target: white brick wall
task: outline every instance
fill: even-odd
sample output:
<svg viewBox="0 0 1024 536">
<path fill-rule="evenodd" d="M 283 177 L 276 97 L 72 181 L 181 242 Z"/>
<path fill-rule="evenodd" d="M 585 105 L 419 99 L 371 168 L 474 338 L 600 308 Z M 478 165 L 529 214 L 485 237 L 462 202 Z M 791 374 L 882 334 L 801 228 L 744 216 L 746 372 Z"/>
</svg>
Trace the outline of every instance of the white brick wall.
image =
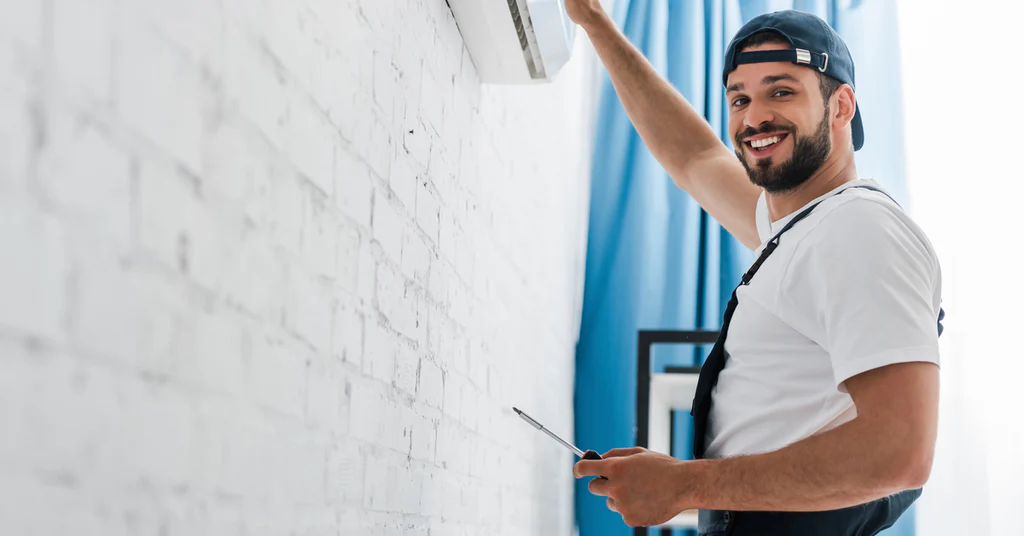
<svg viewBox="0 0 1024 536">
<path fill-rule="evenodd" d="M 552 428 L 571 435 L 573 368 L 585 238 L 592 59 L 581 53 L 553 85 L 519 88 L 482 87 L 445 0 L 103 0 L 0 0 L 0 436 L 0 535 L 361 535 L 571 534 L 571 455 L 518 420 L 509 407 L 529 408 Z"/>
</svg>

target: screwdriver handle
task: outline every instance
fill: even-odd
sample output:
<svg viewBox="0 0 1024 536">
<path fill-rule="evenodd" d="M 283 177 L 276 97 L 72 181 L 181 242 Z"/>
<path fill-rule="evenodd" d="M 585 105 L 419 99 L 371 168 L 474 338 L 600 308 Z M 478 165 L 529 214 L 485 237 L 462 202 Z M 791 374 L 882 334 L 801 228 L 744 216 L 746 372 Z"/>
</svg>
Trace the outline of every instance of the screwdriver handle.
<svg viewBox="0 0 1024 536">
<path fill-rule="evenodd" d="M 602 460 L 603 458 L 597 452 L 592 450 L 587 450 L 584 454 L 582 458 L 584 460 Z M 607 480 L 606 477 L 601 476 L 597 478 Z"/>
</svg>

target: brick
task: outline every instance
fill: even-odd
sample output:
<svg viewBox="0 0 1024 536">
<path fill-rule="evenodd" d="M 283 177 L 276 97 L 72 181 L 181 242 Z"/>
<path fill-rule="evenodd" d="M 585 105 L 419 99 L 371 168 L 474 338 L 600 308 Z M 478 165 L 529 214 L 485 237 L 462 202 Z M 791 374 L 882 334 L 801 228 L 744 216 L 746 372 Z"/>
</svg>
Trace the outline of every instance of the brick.
<svg viewBox="0 0 1024 536">
<path fill-rule="evenodd" d="M 391 62 L 389 51 L 374 51 L 373 56 L 373 90 L 374 100 L 382 111 L 390 117 L 393 115 L 393 110 L 395 103 L 395 97 L 397 81 L 399 74 Z"/>
<path fill-rule="evenodd" d="M 282 460 L 276 466 L 274 472 L 277 493 L 289 498 L 297 503 L 323 503 L 325 490 L 322 484 L 326 468 L 327 453 L 318 445 L 306 440 L 284 436 L 277 436 L 284 438 L 276 440 L 275 459 Z"/>
<path fill-rule="evenodd" d="M 112 359 L 132 366 L 142 372 L 165 374 L 169 371 L 175 350 L 180 344 L 176 338 L 183 334 L 184 296 L 180 289 L 166 283 L 151 275 L 132 269 L 112 253 L 80 243 L 74 253 L 75 285 L 71 300 L 75 307 L 71 310 L 69 336 L 76 349 L 106 359 Z"/>
<path fill-rule="evenodd" d="M 402 275 L 386 264 L 382 263 L 378 265 L 377 276 L 377 299 L 380 312 L 384 315 L 395 330 L 415 340 L 421 340 L 418 336 L 421 331 L 425 332 L 425 326 L 420 323 L 417 317 L 417 306 L 416 297 L 412 290 L 408 288 Z"/>
<path fill-rule="evenodd" d="M 336 233 L 336 258 L 337 264 L 334 270 L 334 276 L 340 288 L 348 294 L 355 294 L 357 290 L 361 245 L 361 238 L 358 229 L 353 225 L 341 222 Z"/>
<path fill-rule="evenodd" d="M 427 360 L 422 360 L 420 366 L 419 382 L 417 391 L 418 399 L 428 406 L 440 409 L 444 401 L 444 378 L 441 369 L 431 362 Z"/>
<path fill-rule="evenodd" d="M 368 236 L 363 235 L 360 244 L 357 265 L 357 280 L 356 297 L 365 304 L 373 302 L 377 293 L 377 263 L 371 251 L 371 244 Z"/>
<path fill-rule="evenodd" d="M 363 508 L 373 511 L 388 511 L 389 504 L 388 496 L 389 470 L 394 472 L 395 468 L 389 466 L 386 461 L 378 457 L 368 457 L 366 461 L 365 470 L 365 476 L 363 494 Z"/>
<path fill-rule="evenodd" d="M 439 205 L 433 194 L 427 187 L 425 182 L 417 181 L 417 187 L 418 191 L 416 199 L 416 221 L 422 230 L 433 243 L 437 244 L 439 240 L 439 228 L 440 224 L 439 213 Z"/>
<path fill-rule="evenodd" d="M 420 357 L 415 351 L 402 345 L 398 345 L 395 357 L 395 368 L 393 378 L 393 384 L 399 389 L 410 395 L 415 395 L 420 371 Z"/>
<path fill-rule="evenodd" d="M 188 272 L 190 268 L 190 228 L 202 209 L 201 201 L 194 185 L 186 177 L 157 165 L 143 167 L 140 174 L 139 184 L 138 239 L 142 248 L 150 252 L 167 265 L 184 272 Z"/>
<path fill-rule="evenodd" d="M 414 122 L 407 118 L 406 122 L 406 126 L 401 133 L 403 142 L 403 147 L 417 165 L 425 169 L 429 162 L 432 140 L 431 133 L 425 125 L 418 120 Z"/>
<path fill-rule="evenodd" d="M 490 251 L 486 250 L 478 250 L 474 267 L 472 281 L 472 288 L 474 293 L 481 298 L 486 300 L 491 297 L 491 282 L 493 275 L 492 269 L 490 267 L 490 260 L 493 254 Z"/>
<path fill-rule="evenodd" d="M 439 351 L 441 335 L 441 328 L 440 323 L 444 321 L 445 315 L 443 311 L 435 304 L 429 303 L 424 303 L 424 310 L 427 324 L 426 347 L 427 354 L 433 356 L 437 356 Z M 439 367 L 443 361 L 438 357 Z"/>
<path fill-rule="evenodd" d="M 362 364 L 362 370 L 364 374 L 382 381 L 390 382 L 395 372 L 395 362 L 398 351 L 396 343 L 392 334 L 380 325 L 374 322 L 368 322 L 365 327 L 364 352 Z"/>
<path fill-rule="evenodd" d="M 422 72 L 422 77 L 420 111 L 424 124 L 435 132 L 440 132 L 444 107 L 444 99 L 443 95 L 451 89 L 442 84 L 441 80 L 436 77 L 432 69 L 426 67 Z"/>
<path fill-rule="evenodd" d="M 422 483 L 422 473 L 416 468 L 404 465 L 398 465 L 395 469 L 393 479 L 390 473 L 388 490 L 389 496 L 398 497 L 393 506 L 394 510 L 406 514 L 419 513 Z"/>
<path fill-rule="evenodd" d="M 341 95 L 340 91 L 330 92 L 330 86 L 325 84 L 325 79 L 348 78 L 351 85 L 360 84 L 371 85 L 372 77 L 356 77 L 352 71 L 344 71 L 345 77 L 329 73 L 335 68 L 345 68 L 349 65 L 341 61 L 348 51 L 345 47 L 349 44 L 349 36 L 366 30 L 358 13 L 358 7 L 348 2 L 333 2 L 322 0 L 312 0 L 304 4 L 309 16 L 299 28 L 303 30 L 310 28 L 315 29 L 308 34 L 312 39 L 312 46 L 311 61 L 305 63 L 310 67 L 308 75 L 305 79 L 310 91 L 325 109 Z M 367 55 L 367 49 L 361 51 Z M 311 41 L 308 37 L 306 43 Z"/>
<path fill-rule="evenodd" d="M 457 240 L 457 228 L 455 219 L 452 215 L 441 216 L 440 220 L 438 246 L 440 256 L 456 266 Z"/>
<path fill-rule="evenodd" d="M 9 82 L 0 84 L 0 98 L 6 104 L 0 107 L 0 192 L 7 190 L 23 190 L 27 183 L 32 146 L 36 134 L 36 128 L 31 117 L 30 88 L 27 80 L 19 79 L 21 75 L 12 72 L 9 76 L 5 73 L 7 66 L 0 62 L 0 75 L 8 78 Z M 4 30 L 0 30 L 0 35 L 8 35 Z"/>
<path fill-rule="evenodd" d="M 267 53 L 270 54 L 294 76 L 301 87 L 308 88 L 317 64 L 316 60 L 323 55 L 323 45 L 320 36 L 320 28 L 312 14 L 305 10 L 297 10 L 284 16 L 265 19 L 261 28 Z"/>
<path fill-rule="evenodd" d="M 463 280 L 467 282 L 472 282 L 476 254 L 472 244 L 472 240 L 467 233 L 458 233 L 456 236 L 456 271 Z"/>
<path fill-rule="evenodd" d="M 224 66 L 224 32 L 226 28 L 224 10 L 221 2 L 209 2 L 202 0 L 183 0 L 170 5 L 159 0 L 141 0 L 121 6 L 122 14 L 126 22 L 137 24 L 158 33 L 179 49 L 195 63 L 200 63 L 211 72 L 217 74 L 222 73 Z M 249 10 L 254 11 L 250 4 Z"/>
<path fill-rule="evenodd" d="M 443 396 L 443 409 L 445 414 L 456 419 L 460 418 L 463 404 L 463 392 L 464 380 L 449 373 L 446 377 Z"/>
<path fill-rule="evenodd" d="M 99 0 L 88 4 L 71 0 L 55 0 L 53 4 L 53 50 L 52 55 L 55 60 L 55 67 L 61 78 L 85 90 L 91 97 L 102 101 L 108 99 L 110 95 L 111 65 L 113 56 L 115 11 L 112 0 Z"/>
<path fill-rule="evenodd" d="M 131 179 L 131 158 L 95 129 L 59 111 L 48 118 L 46 129 L 46 141 L 38 162 L 38 176 L 46 196 L 79 222 L 78 226 L 93 229 L 96 235 L 112 239 L 123 248 L 130 242 L 132 216 Z"/>
<path fill-rule="evenodd" d="M 468 428 L 476 431 L 478 423 L 479 410 L 478 406 L 479 402 L 479 392 L 476 388 L 469 384 L 464 384 L 462 390 L 459 420 Z"/>
<path fill-rule="evenodd" d="M 326 428 L 342 435 L 347 435 L 348 431 L 345 427 L 349 422 L 347 398 L 344 393 L 345 389 L 346 379 L 336 361 L 330 360 L 312 359 L 307 371 L 306 402 L 305 415 L 306 425 L 316 428 Z M 346 415 L 342 421 L 342 410 Z"/>
<path fill-rule="evenodd" d="M 247 396 L 266 408 L 282 414 L 301 418 L 304 412 L 305 404 L 306 372 L 307 364 L 302 353 L 269 335 L 263 334 L 255 334 L 252 338 L 246 386 Z"/>
<path fill-rule="evenodd" d="M 201 166 L 201 144 L 204 137 L 205 125 L 213 116 L 215 105 L 213 91 L 197 70 L 191 68 L 186 58 L 141 26 L 123 24 L 119 33 L 118 60 L 116 87 L 118 113 L 126 122 L 192 172 L 198 171 Z"/>
<path fill-rule="evenodd" d="M 41 57 L 42 34 L 44 15 L 44 5 L 37 3 L 28 3 L 17 0 L 1 0 L 0 8 L 4 14 L 0 19 L 0 35 L 14 48 L 16 53 L 26 55 L 30 58 Z"/>
<path fill-rule="evenodd" d="M 268 187 L 276 169 L 274 158 L 265 142 L 253 130 L 242 126 L 236 117 L 229 122 L 223 122 L 216 127 L 202 147 L 202 167 L 203 189 L 233 202 L 252 203 Z"/>
<path fill-rule="evenodd" d="M 286 271 L 286 262 L 274 248 L 268 239 L 256 233 L 249 232 L 230 252 L 225 262 L 224 294 L 226 299 L 248 313 L 278 323 L 283 318 L 287 284 Z"/>
<path fill-rule="evenodd" d="M 490 400 L 486 391 L 481 391 L 482 395 L 479 399 L 477 426 L 476 429 L 479 435 L 486 438 L 491 438 L 495 437 L 495 431 L 493 428 L 493 416 L 500 413 L 495 409 L 496 405 Z"/>
<path fill-rule="evenodd" d="M 406 404 L 404 400 L 395 406 L 396 413 L 396 417 L 390 421 L 392 426 L 387 429 L 383 445 L 406 456 L 410 454 L 412 446 L 412 433 L 416 419 L 419 417 L 414 409 Z"/>
<path fill-rule="evenodd" d="M 116 445 L 124 445 L 148 454 L 145 456 L 125 455 L 123 450 L 117 449 L 112 453 L 111 466 L 115 465 L 117 458 L 121 458 L 126 465 L 125 473 L 162 482 L 166 485 L 177 486 L 194 478 L 189 467 L 189 459 L 181 454 L 193 450 L 199 443 L 195 434 L 193 410 L 186 404 L 182 404 L 175 391 L 166 387 L 157 387 L 137 382 L 129 385 L 124 423 L 124 431 L 113 438 Z"/>
<path fill-rule="evenodd" d="M 336 221 L 333 214 L 328 208 L 323 197 L 313 194 L 306 199 L 305 220 L 302 233 L 302 252 L 307 264 L 315 275 L 333 279 L 336 273 L 337 263 L 338 230 L 340 226 Z"/>
<path fill-rule="evenodd" d="M 487 343 L 479 340 L 475 340 L 470 343 L 469 348 L 470 349 L 468 361 L 469 367 L 469 380 L 479 389 L 487 389 L 487 374 L 489 363 L 491 362 L 490 353 L 490 349 Z"/>
<path fill-rule="evenodd" d="M 260 202 L 263 207 L 263 224 L 269 231 L 275 242 L 290 251 L 297 251 L 301 243 L 302 230 L 304 225 L 308 193 L 294 176 L 284 173 L 275 173 L 269 185 Z"/>
<path fill-rule="evenodd" d="M 326 194 L 333 195 L 334 183 L 334 153 L 339 140 L 336 133 L 321 112 L 305 99 L 294 99 L 290 102 L 288 119 L 281 139 L 290 162 L 315 186 Z"/>
<path fill-rule="evenodd" d="M 401 264 L 403 275 L 409 279 L 414 281 L 420 285 L 425 286 L 427 283 L 432 254 L 417 232 L 410 228 L 406 228 L 403 237 L 403 242 Z"/>
<path fill-rule="evenodd" d="M 443 495 L 453 499 L 443 502 L 441 510 L 441 517 L 445 519 L 462 521 L 467 518 L 462 502 L 464 490 L 464 482 L 456 475 L 446 475 L 442 483 Z M 455 500 L 456 496 L 460 499 Z"/>
<path fill-rule="evenodd" d="M 417 416 L 414 419 L 413 427 L 411 433 L 412 438 L 410 455 L 413 459 L 432 462 L 435 454 L 437 429 L 434 423 L 430 420 L 426 418 Z"/>
<path fill-rule="evenodd" d="M 287 82 L 270 56 L 266 54 L 244 29 L 232 29 L 224 34 L 224 69 L 222 90 L 225 98 L 245 119 L 262 133 L 274 146 L 281 148 L 281 140 L 290 102 L 292 98 Z M 247 9 L 255 9 L 252 5 Z"/>
<path fill-rule="evenodd" d="M 471 291 L 460 282 L 456 281 L 448 286 L 448 299 L 449 313 L 453 319 L 459 322 L 467 322 L 471 318 L 472 312 L 472 302 Z"/>
<path fill-rule="evenodd" d="M 436 352 L 436 360 L 439 367 L 446 373 L 457 372 L 464 377 L 465 367 L 466 341 L 461 338 L 453 321 L 447 315 L 439 313 L 436 324 L 439 334 L 438 348 Z"/>
<path fill-rule="evenodd" d="M 365 123 L 360 126 L 361 130 L 360 135 L 351 140 L 356 153 L 361 155 L 370 167 L 382 180 L 386 180 L 390 174 L 390 166 L 393 152 L 392 147 L 395 137 L 399 134 L 391 132 L 390 120 L 384 120 L 375 113 L 367 115 L 364 111 Z"/>
<path fill-rule="evenodd" d="M 230 245 L 238 243 L 243 233 L 243 222 L 240 215 L 228 211 L 220 210 L 208 203 L 204 203 L 202 209 L 195 212 L 190 220 L 184 223 L 187 229 L 182 236 L 187 240 L 183 243 L 179 241 L 179 252 L 187 251 L 187 263 L 186 270 L 195 282 L 212 291 L 219 291 L 223 286 L 229 258 Z"/>
<path fill-rule="evenodd" d="M 356 149 L 362 149 L 362 144 L 355 143 L 357 139 L 368 131 L 372 122 L 376 120 L 375 114 L 369 113 L 374 107 L 372 91 L 372 55 L 365 45 L 373 34 L 361 25 L 357 25 L 358 29 L 350 34 L 350 41 L 340 48 L 339 65 L 353 75 L 356 82 L 345 85 L 335 82 L 334 88 L 340 90 L 331 100 L 330 115 L 332 122 L 339 127 L 342 137 L 357 145 Z M 321 99 L 329 98 L 324 95 Z"/>
<path fill-rule="evenodd" d="M 398 212 L 391 202 L 382 196 L 377 196 L 373 218 L 373 237 L 394 263 L 398 264 L 402 259 L 403 236 L 405 228 L 405 220 Z"/>
<path fill-rule="evenodd" d="M 408 160 L 403 150 L 396 150 L 396 154 L 392 158 L 392 166 L 388 184 L 406 213 L 414 213 L 416 209 L 416 201 L 418 178 L 415 170 Z"/>
<path fill-rule="evenodd" d="M 373 202 L 374 181 L 369 168 L 349 149 L 341 147 L 336 154 L 335 189 L 335 198 L 337 205 L 343 213 L 368 230 L 371 225 L 371 209 Z"/>
<path fill-rule="evenodd" d="M 27 200 L 14 197 L 0 197 L 0 248 L 4 253 L 5 261 L 0 263 L 0 324 L 40 337 L 56 340 L 62 338 L 63 322 L 68 306 L 66 295 L 69 273 L 68 255 L 65 250 L 66 233 L 55 219 L 37 212 Z"/>
<path fill-rule="evenodd" d="M 336 310 L 334 320 L 334 328 L 332 338 L 332 354 L 343 362 L 358 364 L 360 367 L 363 360 L 364 318 L 362 314 L 341 302 Z"/>
<path fill-rule="evenodd" d="M 379 444 L 383 442 L 386 431 L 386 426 L 391 426 L 397 419 L 397 408 L 385 392 L 383 384 L 374 380 L 364 379 L 354 379 L 353 384 L 350 409 L 351 415 L 350 423 L 351 437 L 363 441 L 374 444 Z M 388 419 L 393 416 L 393 420 Z"/>
<path fill-rule="evenodd" d="M 342 441 L 334 446 L 333 450 L 329 451 L 328 466 L 328 476 L 326 480 L 326 494 L 328 501 L 335 504 L 350 505 L 362 505 L 366 460 L 357 444 L 350 441 Z"/>
<path fill-rule="evenodd" d="M 327 285 L 323 284 L 298 270 L 294 270 L 290 278 L 288 293 L 288 303 L 286 311 L 286 325 L 303 340 L 319 351 L 327 351 L 330 347 L 333 325 L 332 317 L 334 306 L 334 301 Z"/>
<path fill-rule="evenodd" d="M 179 326 L 187 326 L 185 333 L 177 333 L 173 370 L 175 375 L 191 383 L 213 391 L 234 396 L 241 395 L 244 389 L 244 379 L 246 370 L 243 352 L 243 330 L 228 318 L 206 314 L 196 314 L 182 320 Z"/>
<path fill-rule="evenodd" d="M 449 293 L 448 288 L 450 283 L 455 277 L 451 265 L 446 261 L 440 258 L 434 257 L 429 266 L 427 282 L 427 292 L 436 303 L 442 308 L 446 308 L 449 301 Z"/>
<path fill-rule="evenodd" d="M 35 348 L 24 341 L 0 340 L 0 352 L 4 374 L 0 374 L 0 418 L 5 430 L 4 438 L 0 443 L 0 465 L 9 473 L 17 468 L 43 469 L 49 471 L 62 468 L 73 474 L 77 472 L 73 463 L 75 457 L 88 445 L 90 421 L 86 418 L 81 422 L 68 422 L 62 430 L 57 425 L 68 415 L 79 416 L 85 382 L 69 385 L 76 372 L 75 362 L 67 356 Z"/>
</svg>

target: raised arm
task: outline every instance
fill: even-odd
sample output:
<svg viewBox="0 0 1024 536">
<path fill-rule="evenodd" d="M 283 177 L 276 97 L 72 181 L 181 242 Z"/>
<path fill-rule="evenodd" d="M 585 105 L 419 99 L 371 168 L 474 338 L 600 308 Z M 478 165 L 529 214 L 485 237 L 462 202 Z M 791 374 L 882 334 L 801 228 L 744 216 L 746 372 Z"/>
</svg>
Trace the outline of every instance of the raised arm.
<svg viewBox="0 0 1024 536">
<path fill-rule="evenodd" d="M 739 240 L 753 250 L 760 244 L 754 218 L 756 201 L 761 190 L 749 181 L 743 168 L 735 156 L 719 139 L 709 125 L 666 80 L 662 79 L 646 59 L 618 29 L 597 0 L 566 0 L 568 15 L 586 31 L 606 69 L 629 117 L 647 146 L 679 187 L 687 192 L 708 212 Z"/>
</svg>

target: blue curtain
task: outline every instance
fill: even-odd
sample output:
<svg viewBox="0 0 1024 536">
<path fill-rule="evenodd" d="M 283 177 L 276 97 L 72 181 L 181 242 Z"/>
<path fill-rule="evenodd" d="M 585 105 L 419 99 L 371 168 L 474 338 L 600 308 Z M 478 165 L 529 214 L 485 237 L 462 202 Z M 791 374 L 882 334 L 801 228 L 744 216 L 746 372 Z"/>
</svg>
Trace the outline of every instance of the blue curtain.
<svg viewBox="0 0 1024 536">
<path fill-rule="evenodd" d="M 583 312 L 576 367 L 576 438 L 580 447 L 601 452 L 635 443 L 636 336 L 639 329 L 718 329 L 730 294 L 753 255 L 711 218 L 685 192 L 679 191 L 636 134 L 605 74 L 602 84 L 594 158 Z M 858 97 L 865 123 L 866 145 L 858 154 L 860 176 L 875 178 L 905 202 L 898 52 L 894 4 L 886 0 L 850 1 L 824 0 L 616 0 L 613 16 L 629 38 L 708 121 L 730 147 L 724 93 L 720 81 L 725 46 L 743 23 L 763 12 L 792 8 L 813 12 L 831 23 L 845 37 L 857 63 Z M 603 500 L 590 494 L 581 480 L 576 487 L 577 515 L 581 536 L 625 536 L 632 533 L 617 514 L 608 511 Z M 696 365 L 706 356 L 703 348 L 657 347 L 652 359 L 655 371 L 670 365 Z M 692 425 L 685 411 L 675 417 L 675 457 L 689 457 Z M 913 535 L 914 524 L 911 510 L 888 535 Z"/>
</svg>

